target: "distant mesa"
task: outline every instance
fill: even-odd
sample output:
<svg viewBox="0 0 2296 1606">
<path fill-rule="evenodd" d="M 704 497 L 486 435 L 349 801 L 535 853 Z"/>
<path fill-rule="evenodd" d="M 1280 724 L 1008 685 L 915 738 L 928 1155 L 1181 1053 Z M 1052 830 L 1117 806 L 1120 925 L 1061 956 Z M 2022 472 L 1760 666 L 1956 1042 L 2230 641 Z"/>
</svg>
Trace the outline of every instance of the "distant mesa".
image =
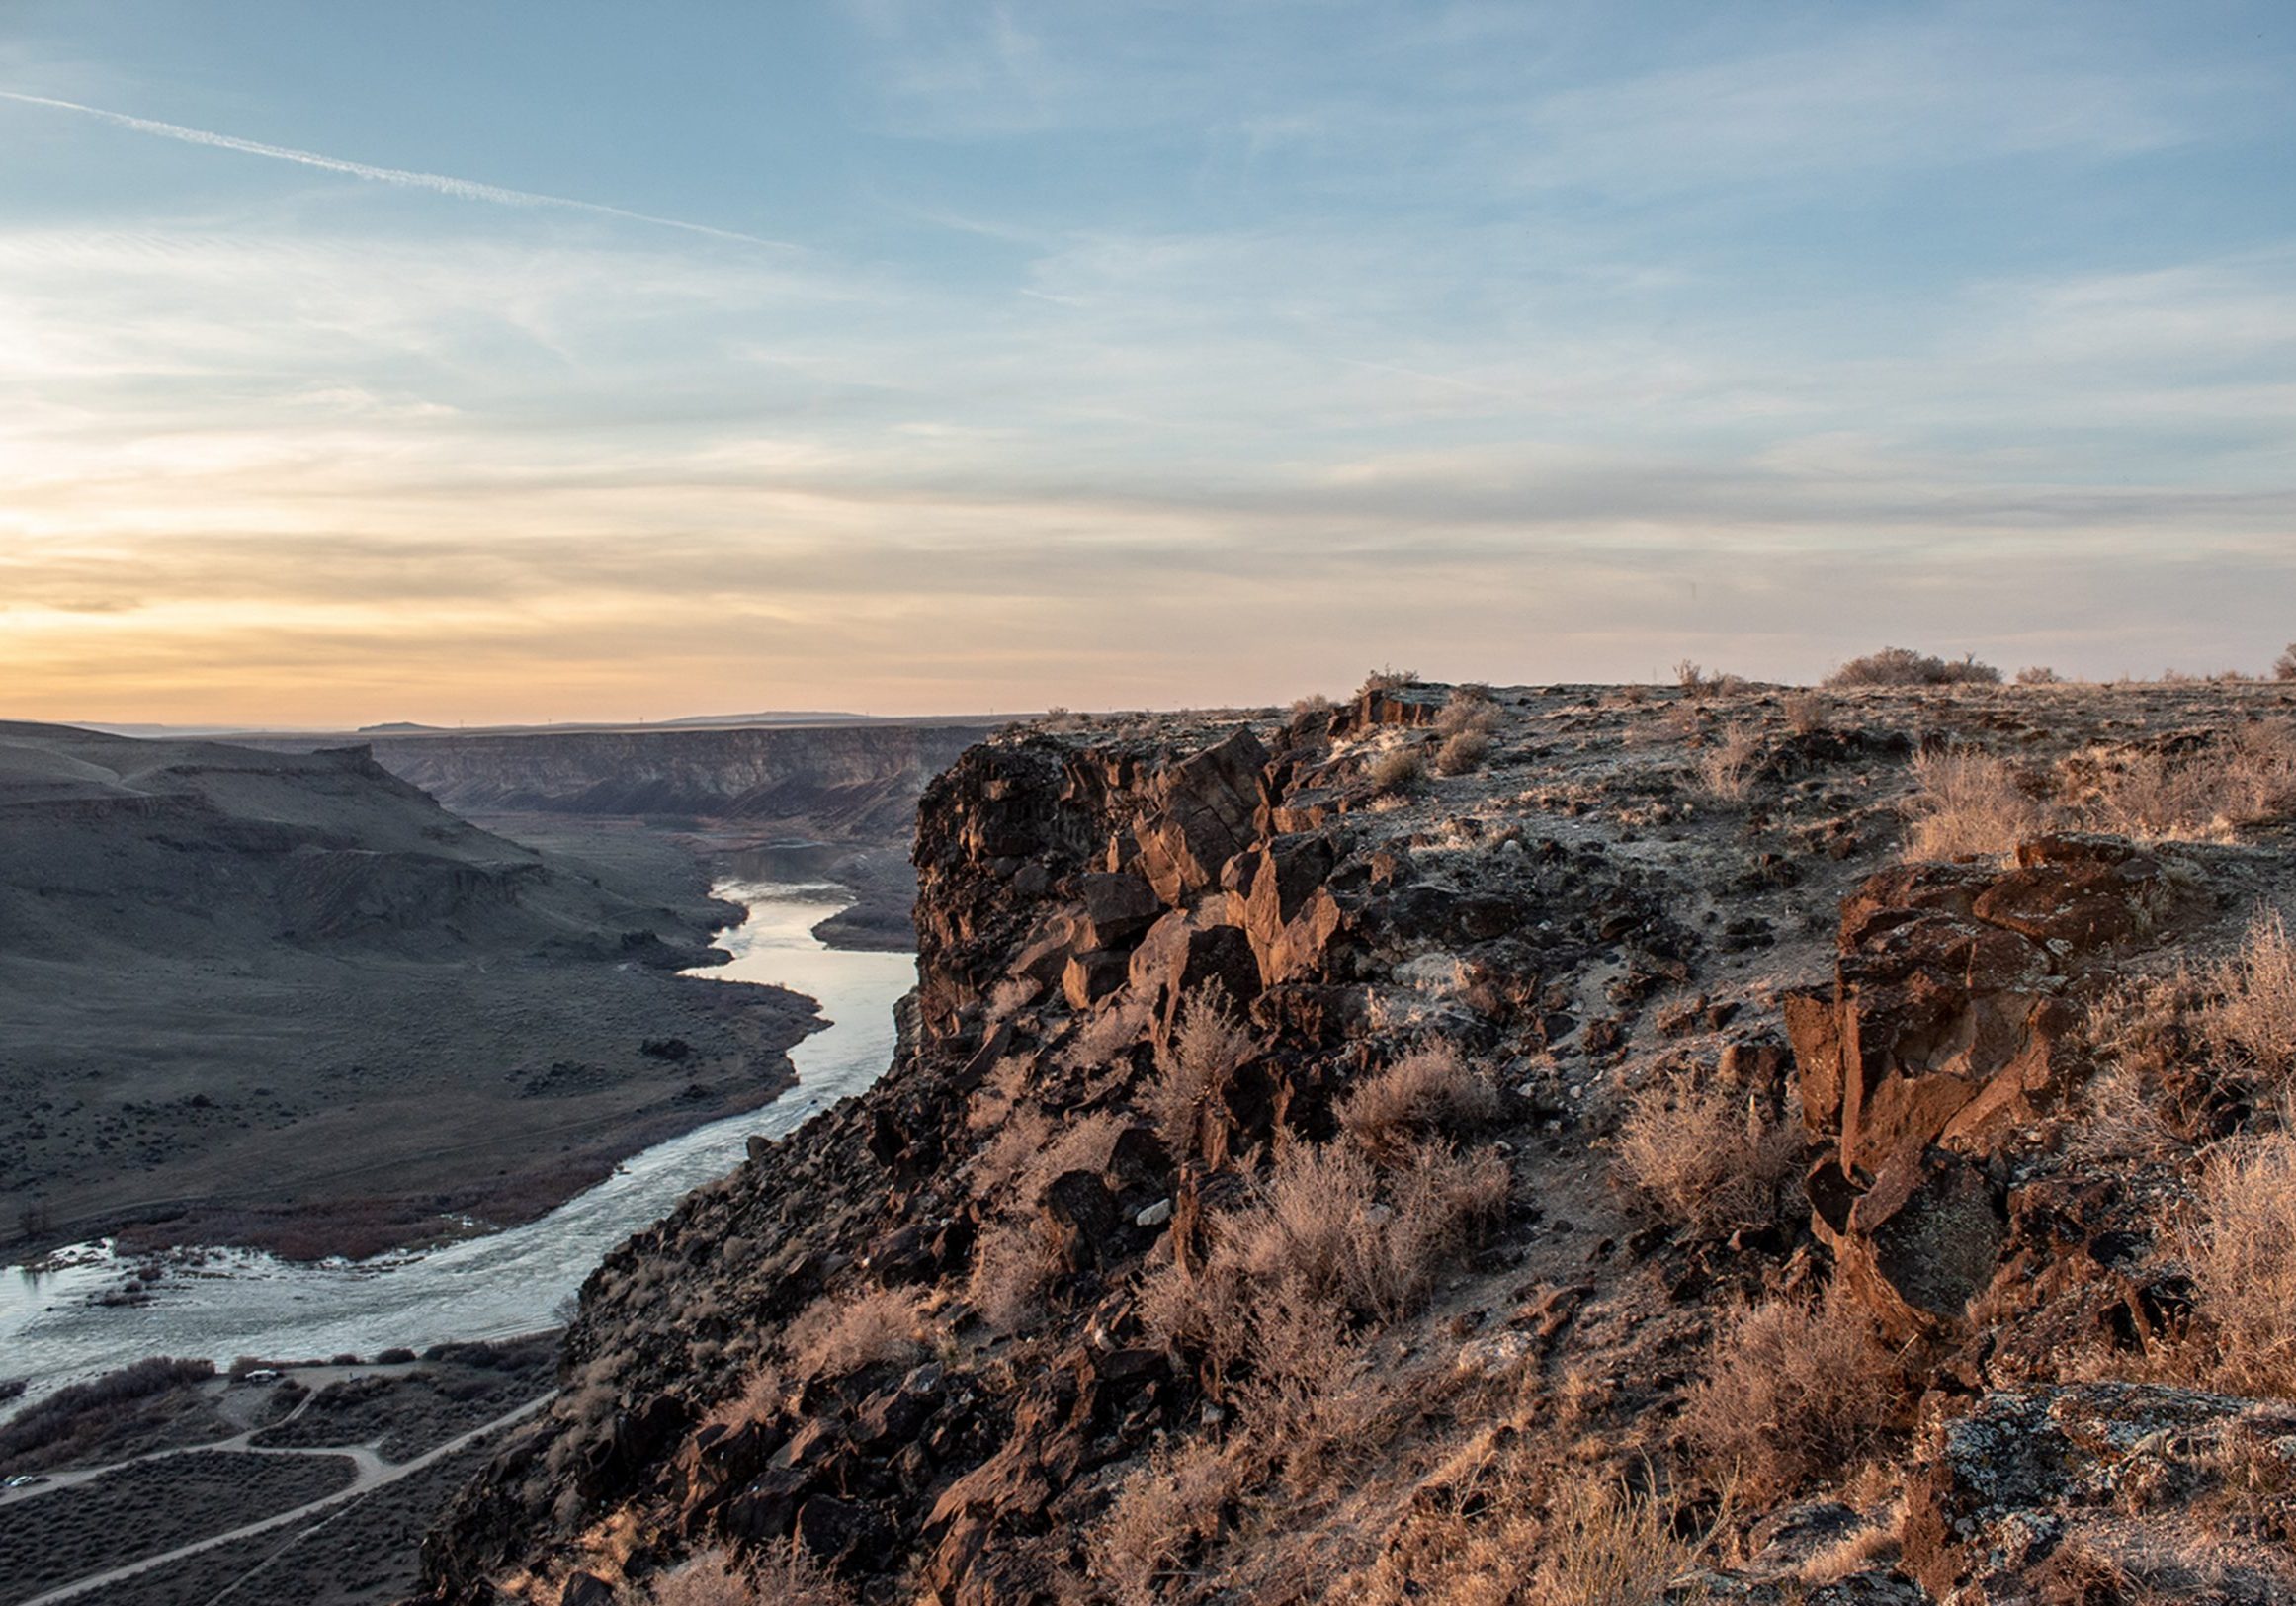
<svg viewBox="0 0 2296 1606">
<path fill-rule="evenodd" d="M 358 727 L 357 734 L 381 734 L 437 731 L 445 727 L 418 722 L 401 720 L 371 724 Z"/>
<path fill-rule="evenodd" d="M 864 719 L 867 716 L 846 712 L 820 711 L 768 711 L 742 714 L 689 717 L 653 722 L 668 726 L 695 726 L 745 725 L 779 723 L 807 723 L 826 721 L 850 721 Z"/>
</svg>

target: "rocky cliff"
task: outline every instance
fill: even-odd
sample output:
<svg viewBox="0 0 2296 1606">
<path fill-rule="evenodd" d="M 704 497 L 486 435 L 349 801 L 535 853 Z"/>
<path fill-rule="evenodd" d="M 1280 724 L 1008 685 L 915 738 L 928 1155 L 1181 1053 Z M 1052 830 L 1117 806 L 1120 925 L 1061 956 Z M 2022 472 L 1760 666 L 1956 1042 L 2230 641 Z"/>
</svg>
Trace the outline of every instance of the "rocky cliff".
<svg viewBox="0 0 2296 1606">
<path fill-rule="evenodd" d="M 2227 1023 L 2272 1016 L 2273 909 L 2296 895 L 2296 738 L 2288 697 L 2260 687 L 1857 695 L 1387 687 L 1343 707 L 1225 725 L 1181 718 L 1009 734 L 972 750 L 924 793 L 917 835 L 919 976 L 901 1057 L 877 1087 L 753 1157 L 608 1258 L 586 1284 L 553 1407 L 462 1496 L 424 1552 L 434 1600 L 592 1603 L 731 1565 L 726 1598 L 891 1601 L 2073 1601 L 2287 1599 L 2296 1473 L 2282 1356 L 2242 1326 L 2219 1253 L 2254 1191 L 2225 1193 L 2225 1154 L 2270 1167 L 2296 1044 Z M 1960 861 L 1903 860 L 1952 836 Z"/>
</svg>

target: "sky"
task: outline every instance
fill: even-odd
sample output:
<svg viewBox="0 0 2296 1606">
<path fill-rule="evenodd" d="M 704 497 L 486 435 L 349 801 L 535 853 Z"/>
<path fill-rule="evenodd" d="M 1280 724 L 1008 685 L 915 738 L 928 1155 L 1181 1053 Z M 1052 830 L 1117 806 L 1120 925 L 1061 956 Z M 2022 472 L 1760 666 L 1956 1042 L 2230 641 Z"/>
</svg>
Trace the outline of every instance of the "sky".
<svg viewBox="0 0 2296 1606">
<path fill-rule="evenodd" d="M 1375 665 L 1501 683 L 1659 678 L 1681 657 L 1759 679 L 1805 679 L 1885 642 L 2083 676 L 2263 668 L 2296 629 L 2296 8 L 2271 2 L 1348 4 L 1348 0 L 700 4 L 0 0 L 0 718 L 314 726 L 647 718 L 777 708 L 911 713 L 1247 704 L 1348 690 Z"/>
</svg>

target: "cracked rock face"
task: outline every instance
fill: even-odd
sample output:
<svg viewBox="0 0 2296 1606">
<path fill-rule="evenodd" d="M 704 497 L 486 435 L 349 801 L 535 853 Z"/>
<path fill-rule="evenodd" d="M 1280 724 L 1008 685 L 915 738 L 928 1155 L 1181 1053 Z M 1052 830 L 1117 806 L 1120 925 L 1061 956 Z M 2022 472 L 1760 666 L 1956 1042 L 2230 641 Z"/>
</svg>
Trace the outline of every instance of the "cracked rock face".
<svg viewBox="0 0 2296 1606">
<path fill-rule="evenodd" d="M 1987 1163 L 2060 1097 L 2068 1084 L 2067 1045 L 2081 981 L 2095 966 L 2164 925 L 2180 900 L 2178 887 L 2158 858 L 2116 838 L 2066 834 L 2025 843 L 2008 869 L 1919 863 L 1873 876 L 1843 903 L 1834 982 L 1787 997 L 1785 1009 L 1807 1127 L 1832 1146 L 1811 1173 L 1815 1229 L 1834 1250 L 1845 1275 L 1888 1331 L 1903 1336 L 1951 1326 L 1992 1278 L 2006 1231 L 2005 1204 Z"/>
<path fill-rule="evenodd" d="M 2296 1487 L 2296 1407 L 2148 1384 L 2091 1383 L 1992 1394 L 1967 1414 L 1931 1428 L 1909 1505 L 1906 1545 L 1909 1569 L 1941 1600 L 2010 1606 L 2147 1598 L 2251 1606 L 2295 1598 L 2296 1576 L 2285 1528 Z M 2270 1484 L 2279 1468 L 2278 1493 L 2251 1499 Z"/>
</svg>

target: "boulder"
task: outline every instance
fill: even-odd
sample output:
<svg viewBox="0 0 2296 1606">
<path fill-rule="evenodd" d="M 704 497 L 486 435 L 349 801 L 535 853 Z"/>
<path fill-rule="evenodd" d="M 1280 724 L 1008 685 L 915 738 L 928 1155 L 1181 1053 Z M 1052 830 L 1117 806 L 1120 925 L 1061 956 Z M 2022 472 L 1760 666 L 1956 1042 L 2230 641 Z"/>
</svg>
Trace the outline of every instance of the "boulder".
<svg viewBox="0 0 2296 1606">
<path fill-rule="evenodd" d="M 1124 986 L 1129 976 L 1129 966 L 1126 956 L 1101 948 L 1073 955 L 1069 958 L 1062 975 L 1063 992 L 1073 1009 L 1085 1012 Z"/>
<path fill-rule="evenodd" d="M 1112 948 L 1124 946 L 1147 930 L 1165 910 L 1151 884 L 1137 874 L 1088 872 L 1076 877 L 1076 889 L 1082 912 L 1078 940 L 1083 947 Z"/>
<path fill-rule="evenodd" d="M 1186 998 L 1218 989 L 1239 1010 L 1261 991 L 1259 967 L 1246 933 L 1232 925 L 1203 923 L 1199 917 L 1172 911 L 1156 923 L 1134 952 L 1128 967 L 1129 986 L 1149 1007 L 1160 1033 L 1168 1032 Z"/>
<path fill-rule="evenodd" d="M 1813 1227 L 1834 1252 L 1838 1273 L 1895 1342 L 1958 1323 L 1970 1302 L 1991 1283 L 2008 1229 L 1999 1193 L 1979 1166 L 1942 1148 L 1930 1147 L 1896 1161 L 1862 1193 L 1828 1185 L 1835 1178 L 1812 1179 Z"/>
<path fill-rule="evenodd" d="M 1887 1327 L 1903 1335 L 1951 1323 L 1989 1280 L 2005 1232 L 2002 1204 L 1983 1165 L 2062 1095 L 2069 1072 L 2065 1045 L 2077 1018 L 2065 995 L 2072 979 L 2136 936 L 2156 929 L 2172 893 L 2159 860 L 2116 838 L 2060 835 L 2024 845 L 2013 867 L 1920 864 L 1896 867 L 1870 878 L 1844 899 L 1833 985 L 1791 992 L 1782 999 L 1805 1120 L 1814 1138 L 1833 1147 L 1810 1177 L 1815 1229 L 1832 1244 L 1846 1274 Z"/>
<path fill-rule="evenodd" d="M 1191 894 L 1213 887 L 1225 862 L 1251 844 L 1256 818 L 1264 801 L 1261 777 L 1269 755 L 1247 726 L 1239 726 L 1225 739 L 1161 771 L 1149 784 L 1150 808 L 1133 825 L 1138 867 L 1163 905 L 1177 907 Z"/>
<path fill-rule="evenodd" d="M 2151 1384 L 2102 1382 L 1998 1392 L 1983 1396 L 1966 1415 L 1927 1428 L 1908 1494 L 1906 1567 L 1938 1597 L 1995 1604 L 2175 1599 L 2219 1606 L 2296 1599 L 2296 1567 L 2286 1541 L 2296 1494 L 2296 1407 Z M 2235 1499 L 2262 1508 L 2248 1522 L 2224 1520 Z"/>
<path fill-rule="evenodd" d="M 1343 926 L 1342 910 L 1326 884 L 1336 857 L 1332 842 L 1318 834 L 1295 834 L 1271 839 L 1252 858 L 1247 891 L 1240 897 L 1239 922 L 1249 941 L 1262 983 L 1269 985 L 1310 977 L 1321 972 L 1325 950 Z"/>
</svg>

